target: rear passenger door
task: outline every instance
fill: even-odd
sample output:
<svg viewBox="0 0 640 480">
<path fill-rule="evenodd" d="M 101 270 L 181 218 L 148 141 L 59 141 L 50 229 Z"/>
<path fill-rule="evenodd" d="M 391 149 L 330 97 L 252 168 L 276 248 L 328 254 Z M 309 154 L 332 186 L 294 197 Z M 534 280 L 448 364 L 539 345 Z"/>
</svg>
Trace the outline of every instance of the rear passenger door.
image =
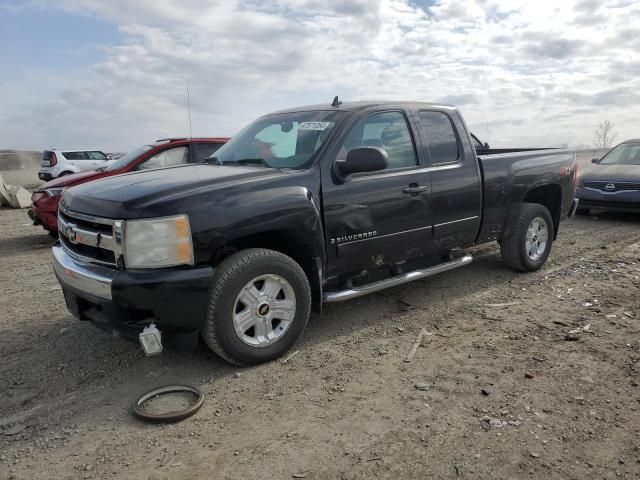
<svg viewBox="0 0 640 480">
<path fill-rule="evenodd" d="M 429 211 L 433 224 L 433 246 L 441 255 L 457 248 L 466 248 L 474 243 L 479 228 L 482 203 L 482 188 L 478 163 L 464 125 L 456 111 L 450 110 L 421 110 L 418 115 L 423 139 L 424 154 L 430 161 L 431 194 Z"/>
<path fill-rule="evenodd" d="M 86 154 L 94 169 L 103 167 L 107 165 L 108 159 L 104 153 L 99 151 L 87 151 Z"/>
<path fill-rule="evenodd" d="M 365 146 L 376 146 L 384 149 L 388 156 L 388 168 L 382 171 L 354 174 L 344 178 L 336 174 L 331 178 L 323 177 L 323 194 L 326 242 L 328 246 L 328 277 L 351 276 L 360 272 L 385 269 L 388 277 L 389 267 L 423 255 L 431 238 L 431 228 L 428 214 L 429 176 L 421 167 L 414 140 L 414 133 L 408 116 L 403 111 L 385 111 L 373 113 L 359 120 L 348 132 L 334 161 L 344 159 L 350 150 Z"/>
<path fill-rule="evenodd" d="M 93 163 L 88 157 L 86 152 L 82 151 L 71 151 L 67 152 L 63 152 L 63 155 L 66 160 L 68 164 L 73 165 L 78 171 L 93 170 Z"/>
</svg>

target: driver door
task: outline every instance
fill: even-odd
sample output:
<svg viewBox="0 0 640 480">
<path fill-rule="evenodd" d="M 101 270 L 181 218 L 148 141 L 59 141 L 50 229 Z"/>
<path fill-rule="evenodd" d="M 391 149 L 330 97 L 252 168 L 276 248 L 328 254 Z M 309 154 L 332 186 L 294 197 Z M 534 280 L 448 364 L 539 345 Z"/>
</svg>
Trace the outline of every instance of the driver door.
<svg viewBox="0 0 640 480">
<path fill-rule="evenodd" d="M 432 234 L 428 205 L 430 190 L 429 174 L 421 167 L 415 146 L 412 129 L 405 113 L 400 111 L 375 112 L 362 119 L 349 131 L 336 160 L 344 159 L 349 150 L 365 146 L 383 147 L 389 157 L 387 169 L 381 171 L 353 174 L 344 179 L 336 175 L 332 178 L 323 177 L 323 192 L 326 242 L 328 250 L 328 277 L 350 276 L 366 271 L 389 269 L 403 262 L 423 256 L 427 253 Z"/>
</svg>

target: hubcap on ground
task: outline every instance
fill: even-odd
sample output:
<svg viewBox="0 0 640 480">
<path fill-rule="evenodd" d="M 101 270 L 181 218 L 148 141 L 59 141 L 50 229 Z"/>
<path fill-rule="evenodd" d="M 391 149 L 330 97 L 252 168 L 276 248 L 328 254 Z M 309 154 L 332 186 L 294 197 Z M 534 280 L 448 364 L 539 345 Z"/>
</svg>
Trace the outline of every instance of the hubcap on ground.
<svg viewBox="0 0 640 480">
<path fill-rule="evenodd" d="M 294 290 L 287 280 L 276 274 L 267 274 L 255 278 L 246 284 L 239 293 L 234 304 L 233 319 L 234 330 L 240 339 L 246 344 L 257 347 L 264 347 L 272 344 L 281 338 L 288 329 L 295 316 L 296 306 L 296 300 Z"/>
<path fill-rule="evenodd" d="M 546 249 L 548 238 L 548 226 L 546 220 L 540 217 L 536 217 L 531 222 L 527 230 L 525 247 L 527 256 L 533 261 L 538 261 L 544 253 Z"/>
</svg>

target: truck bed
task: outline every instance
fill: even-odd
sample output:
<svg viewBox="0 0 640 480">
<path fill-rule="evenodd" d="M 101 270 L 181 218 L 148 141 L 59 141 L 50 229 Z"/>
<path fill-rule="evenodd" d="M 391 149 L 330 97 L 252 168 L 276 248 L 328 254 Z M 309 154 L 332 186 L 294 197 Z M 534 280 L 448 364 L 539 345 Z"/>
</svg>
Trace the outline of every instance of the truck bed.
<svg viewBox="0 0 640 480">
<path fill-rule="evenodd" d="M 571 186 L 573 179 L 572 170 L 575 164 L 575 152 L 562 149 L 487 149 L 494 153 L 478 155 L 479 166 L 484 187 L 483 206 L 483 217 L 476 244 L 500 239 L 503 235 L 508 234 L 507 225 L 514 225 L 513 219 L 517 216 L 519 208 L 529 190 L 537 185 L 565 185 L 569 188 L 558 188 L 554 191 L 545 192 L 545 194 L 556 195 L 561 205 L 559 217 L 553 220 L 556 224 L 569 213 L 571 206 L 573 190 Z"/>
</svg>

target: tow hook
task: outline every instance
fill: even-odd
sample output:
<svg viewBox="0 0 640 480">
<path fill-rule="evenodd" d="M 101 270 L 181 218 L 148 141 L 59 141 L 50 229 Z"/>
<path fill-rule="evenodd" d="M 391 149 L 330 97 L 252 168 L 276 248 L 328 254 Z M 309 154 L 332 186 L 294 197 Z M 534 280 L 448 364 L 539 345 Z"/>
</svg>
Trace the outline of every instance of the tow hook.
<svg viewBox="0 0 640 480">
<path fill-rule="evenodd" d="M 152 356 L 159 355 L 163 350 L 161 339 L 161 333 L 154 323 L 150 323 L 139 335 L 139 341 L 146 356 Z"/>
</svg>

